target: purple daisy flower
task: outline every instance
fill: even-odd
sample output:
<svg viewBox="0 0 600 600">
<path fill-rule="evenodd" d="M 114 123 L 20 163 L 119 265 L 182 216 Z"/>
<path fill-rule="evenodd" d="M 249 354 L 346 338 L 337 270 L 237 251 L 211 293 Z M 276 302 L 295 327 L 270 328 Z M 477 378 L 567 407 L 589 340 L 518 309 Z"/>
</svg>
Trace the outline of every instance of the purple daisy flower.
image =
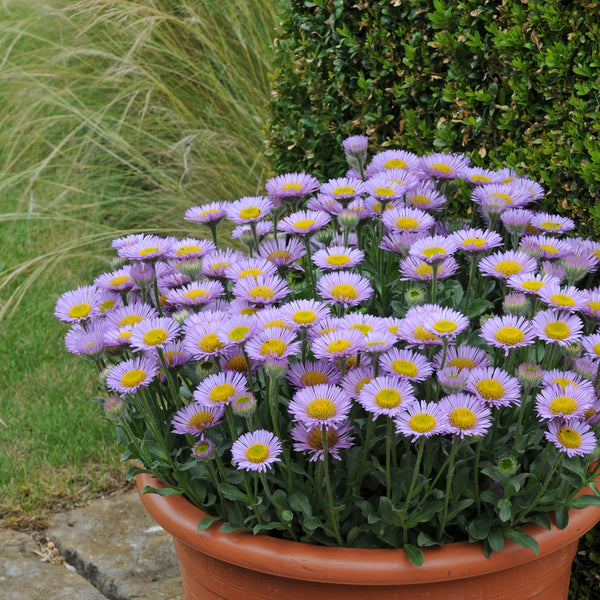
<svg viewBox="0 0 600 600">
<path fill-rule="evenodd" d="M 189 319 L 186 323 L 183 344 L 185 350 L 193 359 L 200 360 L 207 359 L 213 356 L 218 356 L 223 354 L 225 350 L 225 341 L 219 338 L 218 330 L 221 322 L 212 323 L 205 321 L 196 323 Z M 196 316 L 203 317 L 202 312 Z"/>
<path fill-rule="evenodd" d="M 460 392 L 466 387 L 470 373 L 470 369 L 460 369 L 454 366 L 445 366 L 444 368 L 437 371 L 437 378 L 440 385 L 444 392 L 448 394 Z"/>
<path fill-rule="evenodd" d="M 514 208 L 522 207 L 531 201 L 530 196 L 526 190 L 520 186 L 510 183 L 506 184 L 491 184 L 474 188 L 472 195 L 472 200 L 478 204 L 483 205 L 487 202 L 500 200 L 504 202 L 507 207 Z"/>
<path fill-rule="evenodd" d="M 174 245 L 177 239 L 169 237 L 165 238 L 154 235 L 149 235 L 139 241 L 117 249 L 117 254 L 123 258 L 142 261 L 151 260 L 155 260 L 159 258 L 171 256 Z"/>
<path fill-rule="evenodd" d="M 332 360 L 340 358 L 347 358 L 355 355 L 360 351 L 364 349 L 364 336 L 360 331 L 345 329 L 342 329 L 323 334 L 313 340 L 311 348 L 314 355 L 317 359 Z"/>
<path fill-rule="evenodd" d="M 173 342 L 166 344 L 163 349 L 163 354 L 166 364 L 170 367 L 176 367 L 185 364 L 191 360 L 191 356 L 185 350 L 182 342 Z"/>
<path fill-rule="evenodd" d="M 419 232 L 427 230 L 434 226 L 435 220 L 433 217 L 424 211 L 418 209 L 407 207 L 401 208 L 393 207 L 383 212 L 382 220 L 387 233 Z"/>
<path fill-rule="evenodd" d="M 406 232 L 402 233 L 391 233 L 384 235 L 379 245 L 379 248 L 405 257 L 413 243 L 428 234 L 425 232 L 419 232 L 413 233 Z"/>
<path fill-rule="evenodd" d="M 352 405 L 350 399 L 339 386 L 326 384 L 319 384 L 299 389 L 294 395 L 288 406 L 289 411 L 295 420 L 309 426 L 328 426 L 343 423 L 347 418 Z"/>
<path fill-rule="evenodd" d="M 359 179 L 344 177 L 329 180 L 327 183 L 323 184 L 320 188 L 321 193 L 332 197 L 339 200 L 353 198 L 365 192 L 365 184 Z"/>
<path fill-rule="evenodd" d="M 131 276 L 131 265 L 125 265 L 124 267 L 108 273 L 101 274 L 94 279 L 94 285 L 102 289 L 123 292 L 131 289 L 136 286 L 136 283 Z"/>
<path fill-rule="evenodd" d="M 251 226 L 250 224 L 239 225 L 234 228 L 231 233 L 231 237 L 234 239 L 240 239 L 244 241 L 248 241 L 253 239 L 252 229 L 254 229 L 258 238 L 261 238 L 270 234 L 273 229 L 273 223 L 270 221 L 258 221 Z"/>
<path fill-rule="evenodd" d="M 193 238 L 186 238 L 174 242 L 171 253 L 173 258 L 187 259 L 192 258 L 200 258 L 211 252 L 214 252 L 218 249 L 212 241 Z"/>
<path fill-rule="evenodd" d="M 561 281 L 551 275 L 538 275 L 531 273 L 524 273 L 526 274 L 512 275 L 507 280 L 507 285 L 511 288 L 527 294 L 537 294 L 542 289 L 551 285 L 558 285 Z"/>
<path fill-rule="evenodd" d="M 502 245 L 503 241 L 501 236 L 497 233 L 493 231 L 469 228 L 465 230 L 460 230 L 452 233 L 451 236 L 456 243 L 458 249 L 468 252 L 483 252 Z"/>
<path fill-rule="evenodd" d="M 293 450 L 310 453 L 310 461 L 324 460 L 324 446 L 323 431 L 321 426 L 315 426 L 311 427 L 300 423 L 294 426 L 291 431 L 291 435 L 295 442 L 293 445 Z M 345 425 L 329 425 L 325 428 L 326 432 L 327 449 L 328 453 L 333 459 L 340 460 L 341 458 L 339 453 L 340 449 L 352 447 L 354 440 L 350 434 L 351 428 Z"/>
<path fill-rule="evenodd" d="M 315 197 L 311 197 L 306 204 L 306 208 L 315 211 L 323 211 L 331 215 L 339 215 L 344 209 L 344 205 L 333 197 L 320 193 Z"/>
<path fill-rule="evenodd" d="M 99 289 L 94 286 L 83 286 L 71 291 L 66 292 L 60 296 L 56 303 L 54 314 L 56 318 L 63 322 L 78 323 L 83 321 L 98 313 L 102 297 Z"/>
<path fill-rule="evenodd" d="M 494 183 L 499 183 L 501 176 L 495 171 L 479 167 L 468 167 L 463 170 L 461 176 L 465 181 L 478 186 Z"/>
<path fill-rule="evenodd" d="M 490 409 L 479 400 L 472 395 L 461 392 L 443 397 L 438 404 L 440 408 L 448 418 L 447 432 L 461 437 L 462 438 L 472 436 L 484 436 L 492 424 Z"/>
<path fill-rule="evenodd" d="M 426 304 L 412 307 L 408 310 L 400 325 L 398 333 L 398 337 L 402 340 L 407 342 L 409 346 L 416 346 L 422 348 L 429 344 L 438 345 L 442 345 L 442 340 L 439 336 L 425 330 L 423 326 L 423 322 L 429 311 L 436 307 L 431 304 Z"/>
<path fill-rule="evenodd" d="M 387 150 L 374 155 L 370 163 L 367 168 L 367 176 L 370 177 L 377 173 L 385 170 L 398 169 L 405 169 L 410 171 L 414 171 L 418 169 L 420 163 L 419 158 L 416 154 L 402 150 Z"/>
<path fill-rule="evenodd" d="M 78 324 L 74 325 L 67 333 L 65 337 L 65 347 L 71 353 L 92 358 L 99 357 L 102 353 L 105 346 L 105 338 L 108 327 L 107 322 L 100 320 L 93 321 L 84 328 Z"/>
<path fill-rule="evenodd" d="M 433 368 L 425 356 L 415 351 L 408 349 L 400 349 L 394 348 L 380 357 L 379 362 L 383 371 L 391 375 L 416 382 L 423 381 L 433 372 Z"/>
<path fill-rule="evenodd" d="M 212 373 L 204 378 L 193 393 L 193 399 L 201 405 L 208 406 L 223 405 L 231 403 L 235 397 L 248 392 L 246 387 L 247 381 L 244 375 L 231 371 Z"/>
<path fill-rule="evenodd" d="M 559 451 L 566 453 L 569 457 L 578 456 L 584 456 L 593 452 L 597 443 L 596 437 L 589 424 L 575 419 L 570 419 L 566 420 L 554 420 L 549 422 L 548 426 L 548 430 L 545 434 L 546 439 L 554 444 Z"/>
<path fill-rule="evenodd" d="M 366 411 L 373 415 L 373 421 L 380 415 L 384 415 L 390 417 L 396 417 L 412 402 L 416 401 L 412 385 L 405 379 L 385 375 L 376 377 L 364 385 L 358 397 L 358 401 Z"/>
<path fill-rule="evenodd" d="M 285 360 L 289 357 L 298 353 L 300 346 L 300 342 L 296 340 L 296 331 L 277 327 L 273 327 L 258 333 L 249 340 L 246 346 L 246 351 L 249 357 L 257 361 L 264 362 L 273 362 L 278 363 Z"/>
<path fill-rule="evenodd" d="M 430 437 L 434 435 L 446 433 L 449 427 L 448 416 L 439 405 L 433 402 L 419 401 L 408 404 L 405 410 L 398 414 L 395 420 L 396 426 L 396 432 L 412 439 L 413 442 L 422 437 Z"/>
<path fill-rule="evenodd" d="M 291 326 L 284 320 L 281 308 L 277 307 L 269 307 L 258 311 L 255 315 L 255 319 L 259 329 L 266 330 L 275 327 L 296 331 L 296 328 Z"/>
<path fill-rule="evenodd" d="M 141 387 L 149 386 L 158 372 L 158 367 L 151 358 L 144 356 L 140 356 L 119 363 L 112 368 L 106 378 L 106 384 L 109 389 L 123 394 L 128 393 L 135 393 Z"/>
<path fill-rule="evenodd" d="M 350 136 L 342 141 L 342 146 L 346 154 L 360 154 L 364 153 L 367 149 L 368 143 L 368 137 L 363 135 L 353 135 L 355 136 Z"/>
<path fill-rule="evenodd" d="M 520 246 L 522 250 L 536 257 L 540 257 L 546 259 L 556 259 L 563 258 L 572 252 L 572 246 L 570 242 L 561 239 L 543 235 L 529 235 L 521 238 Z"/>
<path fill-rule="evenodd" d="M 413 186 L 406 194 L 404 200 L 407 207 L 409 207 L 425 211 L 437 211 L 447 203 L 447 198 L 437 190 L 434 185 L 429 184 L 425 182 L 418 186 Z"/>
<path fill-rule="evenodd" d="M 364 257 L 364 253 L 360 249 L 341 246 L 331 246 L 315 252 L 312 256 L 312 260 L 317 267 L 324 270 L 339 270 L 354 267 L 362 261 Z"/>
<path fill-rule="evenodd" d="M 381 354 L 387 352 L 392 349 L 397 340 L 396 336 L 390 332 L 385 330 L 378 330 L 376 331 L 372 331 L 367 334 L 365 338 L 365 352 L 373 354 Z"/>
<path fill-rule="evenodd" d="M 586 355 L 593 359 L 598 359 L 600 356 L 600 333 L 596 333 L 584 337 L 580 340 L 585 351 Z"/>
<path fill-rule="evenodd" d="M 467 156 L 460 154 L 449 154 L 439 152 L 420 157 L 419 169 L 429 176 L 445 179 L 449 179 L 457 177 L 462 177 L 463 170 L 470 166 L 470 160 Z"/>
<path fill-rule="evenodd" d="M 226 202 L 211 202 L 204 205 L 191 207 L 184 212 L 184 219 L 203 224 L 213 223 L 225 217 L 227 212 L 225 210 Z"/>
<path fill-rule="evenodd" d="M 308 387 L 320 384 L 326 384 L 335 385 L 339 383 L 340 379 L 340 372 L 331 362 L 319 360 L 317 361 L 304 361 L 291 364 L 286 374 L 286 379 L 297 388 L 301 388 Z"/>
<path fill-rule="evenodd" d="M 196 458 L 201 459 L 205 459 L 211 456 L 214 448 L 214 445 L 212 441 L 206 438 L 200 438 L 192 447 L 192 453 Z"/>
<path fill-rule="evenodd" d="M 115 239 L 111 242 L 111 246 L 116 250 L 123 247 L 128 246 L 141 241 L 146 237 L 147 234 L 139 233 L 137 234 L 131 234 Z"/>
<path fill-rule="evenodd" d="M 482 402 L 492 406 L 507 406 L 519 403 L 521 391 L 519 380 L 500 368 L 488 367 L 486 368 L 476 368 L 470 371 L 466 389 Z"/>
<path fill-rule="evenodd" d="M 552 343 L 556 343 L 560 346 L 565 347 L 570 345 L 578 339 L 583 330 L 583 323 L 578 316 L 559 311 L 552 309 L 548 309 L 537 313 L 532 320 L 534 334 L 540 339 Z"/>
<path fill-rule="evenodd" d="M 458 346 L 449 346 L 446 355 L 445 365 L 441 365 L 442 354 L 436 355 L 434 363 L 439 370 L 443 367 L 456 367 L 461 370 L 464 369 L 471 370 L 475 368 L 482 368 L 491 366 L 491 362 L 489 356 L 486 351 L 472 346 L 462 344 Z"/>
<path fill-rule="evenodd" d="M 245 258 L 245 255 L 240 251 L 238 251 L 227 248 L 227 249 L 208 254 L 204 257 L 202 267 L 202 274 L 206 276 L 215 277 L 224 277 L 226 269 L 235 263 Z"/>
<path fill-rule="evenodd" d="M 538 293 L 543 302 L 547 304 L 553 308 L 571 313 L 577 311 L 581 311 L 585 305 L 585 297 L 584 293 L 574 286 L 561 287 L 558 285 L 549 285 L 541 288 Z"/>
<path fill-rule="evenodd" d="M 503 349 L 506 357 L 511 349 L 525 346 L 533 344 L 534 340 L 534 335 L 531 322 L 523 317 L 519 317 L 514 315 L 506 315 L 504 316 L 497 316 L 487 319 L 481 327 L 481 337 L 492 346 Z"/>
<path fill-rule="evenodd" d="M 349 306 L 355 306 L 371 297 L 373 290 L 368 279 L 356 273 L 344 272 L 335 272 L 324 275 L 317 283 L 317 290 L 320 296 L 333 302 L 341 304 L 346 308 Z"/>
<path fill-rule="evenodd" d="M 233 461 L 237 468 L 249 471 L 253 471 L 266 472 L 274 462 L 278 462 L 282 449 L 280 440 L 272 433 L 264 429 L 260 429 L 253 432 L 248 432 L 242 435 L 233 443 L 231 451 Z"/>
<path fill-rule="evenodd" d="M 593 398 L 595 392 L 592 382 L 582 377 L 581 375 L 574 371 L 557 369 L 553 369 L 542 373 L 542 383 L 547 386 L 556 384 L 559 385 L 564 389 L 568 385 L 572 385 L 576 388 L 585 390 Z"/>
<path fill-rule="evenodd" d="M 260 196 L 247 196 L 226 205 L 225 210 L 228 219 L 237 225 L 242 225 L 256 222 L 265 219 L 270 213 L 273 207 L 272 201 L 268 197 Z"/>
<path fill-rule="evenodd" d="M 205 430 L 218 424 L 222 419 L 224 412 L 224 407 L 219 405 L 215 406 L 208 406 L 200 404 L 196 402 L 192 402 L 177 411 L 173 416 L 171 422 L 172 428 L 172 432 L 176 434 L 188 434 L 196 436 L 202 436 Z"/>
<path fill-rule="evenodd" d="M 246 278 L 235 282 L 232 290 L 234 295 L 256 305 L 266 305 L 271 304 L 285 297 L 290 291 L 285 280 L 277 276 L 259 276 L 255 278 Z"/>
<path fill-rule="evenodd" d="M 400 272 L 404 275 L 404 279 L 419 281 L 432 281 L 433 277 L 433 272 L 434 266 L 423 260 L 412 256 L 408 256 L 400 262 L 399 268 Z M 443 279 L 451 276 L 458 271 L 459 265 L 451 255 L 434 267 L 437 268 L 437 279 Z"/>
<path fill-rule="evenodd" d="M 277 275 L 277 267 L 271 262 L 264 258 L 261 257 L 257 258 L 246 258 L 233 264 L 226 268 L 225 272 L 225 276 L 232 281 L 237 281 L 246 278 L 256 278 L 259 276 L 267 277 Z"/>
<path fill-rule="evenodd" d="M 438 262 L 451 255 L 457 250 L 457 244 L 454 239 L 443 236 L 436 235 L 422 238 L 416 241 L 411 247 L 409 251 L 410 256 L 413 256 L 428 263 Z"/>
<path fill-rule="evenodd" d="M 265 189 L 269 195 L 278 198 L 301 197 L 310 194 L 315 191 L 320 187 L 320 182 L 314 177 L 306 173 L 292 172 L 294 173 L 287 173 L 270 178 L 265 185 Z"/>
<path fill-rule="evenodd" d="M 278 226 L 280 231 L 287 234 L 304 236 L 309 235 L 327 226 L 331 219 L 330 215 L 324 211 L 304 210 L 300 210 L 284 218 L 280 221 Z"/>
<path fill-rule="evenodd" d="M 382 173 L 380 174 L 376 174 L 364 183 L 364 191 L 373 197 L 386 202 L 396 199 L 402 198 L 402 197 L 406 191 L 406 186 L 390 178 L 387 173 Z"/>
<path fill-rule="evenodd" d="M 573 220 L 567 217 L 551 214 L 544 212 L 533 214 L 531 221 L 531 226 L 539 231 L 555 234 L 561 234 L 572 230 L 575 228 L 575 224 Z"/>
<path fill-rule="evenodd" d="M 341 382 L 341 387 L 348 396 L 353 399 L 357 399 L 363 387 L 375 377 L 373 366 L 364 367 L 366 366 L 362 366 L 352 369 L 346 373 L 343 380 Z"/>
<path fill-rule="evenodd" d="M 545 419 L 556 419 L 560 417 L 569 418 L 583 418 L 586 412 L 592 405 L 596 398 L 594 392 L 588 388 L 582 388 L 572 384 L 568 384 L 564 386 L 559 383 L 552 383 L 541 391 L 535 398 L 535 409 L 540 418 Z"/>
<path fill-rule="evenodd" d="M 258 252 L 260 256 L 269 261 L 278 267 L 289 266 L 296 268 L 301 268 L 296 263 L 306 252 L 304 245 L 297 238 L 292 238 L 287 241 L 281 238 L 262 241 L 259 245 Z"/>
<path fill-rule="evenodd" d="M 305 328 L 310 327 L 316 324 L 320 321 L 330 316 L 330 308 L 326 303 L 311 299 L 305 300 L 295 300 L 281 306 L 281 314 L 284 322 L 294 328 Z"/>
<path fill-rule="evenodd" d="M 178 323 L 171 318 L 165 317 L 154 317 L 143 321 L 134 325 L 129 341 L 131 346 L 136 350 L 145 351 L 163 348 L 165 344 L 169 343 L 175 340 L 179 332 L 180 327 Z"/>
<path fill-rule="evenodd" d="M 208 304 L 224 293 L 224 286 L 218 281 L 205 279 L 192 282 L 180 288 L 172 289 L 167 292 L 166 297 L 168 304 L 178 307 L 202 306 Z"/>
<path fill-rule="evenodd" d="M 522 251 L 509 250 L 504 252 L 500 251 L 481 259 L 479 263 L 479 269 L 482 274 L 503 279 L 507 279 L 511 276 L 528 273 L 533 273 L 537 268 L 537 261 Z"/>
<path fill-rule="evenodd" d="M 506 230 L 512 235 L 522 235 L 530 224 L 530 221 L 533 214 L 531 210 L 514 208 L 503 211 L 500 218 Z"/>
<path fill-rule="evenodd" d="M 246 315 L 235 315 L 221 324 L 216 330 L 217 336 L 223 342 L 226 347 L 236 345 L 240 346 L 244 344 L 251 338 L 258 328 L 256 321 L 253 317 Z"/>
<path fill-rule="evenodd" d="M 432 310 L 425 314 L 422 323 L 424 330 L 442 338 L 454 338 L 467 328 L 469 324 L 469 319 L 458 311 L 451 308 L 432 305 Z"/>
<path fill-rule="evenodd" d="M 376 316 L 367 313 L 357 312 L 350 312 L 339 319 L 342 328 L 361 331 L 360 332 L 367 337 L 370 333 L 378 331 L 385 331 L 385 318 Z"/>
</svg>

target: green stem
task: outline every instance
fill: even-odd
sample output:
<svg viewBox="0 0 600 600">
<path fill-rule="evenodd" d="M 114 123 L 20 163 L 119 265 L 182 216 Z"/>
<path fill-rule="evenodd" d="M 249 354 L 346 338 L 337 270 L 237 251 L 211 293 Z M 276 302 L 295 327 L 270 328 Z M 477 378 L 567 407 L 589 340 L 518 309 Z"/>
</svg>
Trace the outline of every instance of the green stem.
<svg viewBox="0 0 600 600">
<path fill-rule="evenodd" d="M 468 317 L 468 311 L 471 298 L 471 293 L 473 285 L 475 278 L 478 260 L 475 254 L 470 254 L 469 257 L 471 263 L 469 271 L 469 277 L 467 286 L 467 290 L 465 296 L 465 304 L 463 312 Z"/>
<path fill-rule="evenodd" d="M 477 442 L 474 463 L 474 473 L 473 471 L 474 480 L 475 498 L 476 502 L 477 516 L 480 517 L 481 515 L 481 504 L 479 492 L 479 464 L 483 438 L 484 437 L 480 436 Z"/>
<path fill-rule="evenodd" d="M 279 517 L 281 521 L 287 529 L 290 535 L 294 541 L 297 541 L 297 538 L 289 522 L 283 518 L 283 511 L 280 505 L 279 505 L 271 494 L 265 474 L 261 471 L 260 475 L 264 490 L 268 498 L 271 503 L 276 509 L 278 513 Z"/>
<path fill-rule="evenodd" d="M 410 504 L 420 469 L 420 466 L 425 446 L 426 437 L 421 437 L 418 442 L 417 453 L 415 464 L 413 468 L 413 474 L 410 485 L 405 502 L 404 507 L 404 513 L 408 510 Z"/>
<path fill-rule="evenodd" d="M 164 372 L 166 377 L 173 401 L 173 406 L 177 409 L 181 408 L 182 404 L 180 398 L 179 392 L 171 370 L 168 367 L 162 348 L 157 348 L 158 355 Z"/>
<path fill-rule="evenodd" d="M 341 548 L 344 544 L 340 534 L 337 513 L 335 510 L 333 495 L 329 474 L 328 457 L 328 448 L 327 429 L 325 425 L 323 425 L 321 430 L 323 445 L 323 456 L 324 476 L 330 511 L 330 516 L 337 543 Z"/>
<path fill-rule="evenodd" d="M 460 443 L 460 439 L 457 435 L 453 439 L 448 465 L 448 469 L 445 493 L 444 508 L 442 517 L 438 531 L 438 540 L 441 540 L 446 524 L 452 484 L 454 473 L 454 466 L 456 455 Z"/>
<path fill-rule="evenodd" d="M 389 499 L 391 496 L 391 442 L 393 434 L 393 423 L 391 418 L 387 418 L 386 437 L 386 464 L 385 468 L 386 480 L 386 495 Z"/>
</svg>

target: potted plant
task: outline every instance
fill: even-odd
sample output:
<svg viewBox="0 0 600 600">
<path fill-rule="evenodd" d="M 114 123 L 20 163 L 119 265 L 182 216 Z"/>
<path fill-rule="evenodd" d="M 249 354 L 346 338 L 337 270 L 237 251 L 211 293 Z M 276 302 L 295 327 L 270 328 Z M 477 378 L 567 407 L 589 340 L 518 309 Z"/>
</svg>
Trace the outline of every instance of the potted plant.
<svg viewBox="0 0 600 600">
<path fill-rule="evenodd" d="M 440 596 L 475 597 L 499 581 L 518 583 L 501 597 L 554 598 L 565 596 L 577 539 L 600 518 L 597 464 L 600 290 L 595 283 L 600 244 L 576 236 L 574 220 L 535 209 L 544 192 L 537 183 L 511 169 L 491 170 L 474 167 L 464 155 L 433 153 L 421 157 L 401 150 L 387 150 L 367 158 L 367 137 L 354 135 L 343 142 L 350 169 L 345 176 L 322 183 L 308 173 L 287 173 L 267 180 L 266 194 L 189 208 L 184 217 L 211 235 L 181 239 L 139 233 L 114 240 L 117 257 L 112 269 L 88 285 L 65 293 L 57 300 L 55 316 L 73 325 L 66 335 L 67 350 L 93 361 L 99 369 L 99 402 L 115 426 L 148 510 L 175 536 L 187 598 L 260 597 L 285 579 L 319 597 L 361 597 L 376 586 L 379 597 L 433 597 L 417 590 L 415 582 L 433 581 Z M 200 574 L 183 574 L 193 557 L 200 560 Z M 543 577 L 531 576 L 539 552 Z M 229 237 L 223 221 L 230 221 L 231 248 L 218 242 Z M 188 528 L 178 529 L 173 523 L 185 513 Z M 472 583 L 486 572 L 495 583 Z M 522 564 L 521 578 L 504 570 Z M 260 592 L 247 588 L 256 575 Z M 297 598 L 298 587 L 279 596 Z M 304 556 L 291 567 L 294 553 Z M 481 564 L 472 567 L 474 550 Z M 232 574 L 236 560 L 242 575 Z"/>
</svg>

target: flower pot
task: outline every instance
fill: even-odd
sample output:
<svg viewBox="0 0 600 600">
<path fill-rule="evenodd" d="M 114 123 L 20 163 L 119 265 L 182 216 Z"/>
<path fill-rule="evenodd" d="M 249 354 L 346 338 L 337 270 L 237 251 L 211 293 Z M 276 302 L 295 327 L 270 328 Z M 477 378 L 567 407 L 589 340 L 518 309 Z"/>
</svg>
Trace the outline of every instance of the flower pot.
<svg viewBox="0 0 600 600">
<path fill-rule="evenodd" d="M 549 531 L 535 525 L 525 526 L 525 531 L 537 539 L 540 549 L 539 554 L 507 541 L 503 550 L 486 559 L 479 544 L 462 542 L 425 550 L 425 562 L 420 568 L 411 564 L 401 549 L 362 549 L 316 546 L 240 532 L 221 533 L 218 523 L 199 533 L 196 522 L 208 515 L 180 496 L 161 496 L 157 494 L 143 494 L 141 499 L 146 509 L 158 524 L 173 536 L 175 549 L 179 559 L 185 600 L 296 600 L 300 598 L 358 600 L 374 598 L 378 600 L 471 600 L 484 598 L 488 600 L 559 600 L 567 598 L 572 564 L 580 538 L 600 519 L 600 506 L 571 511 L 569 526 L 561 531 L 554 527 Z M 146 485 L 162 487 L 156 478 L 141 473 L 137 478 L 138 491 Z"/>
</svg>

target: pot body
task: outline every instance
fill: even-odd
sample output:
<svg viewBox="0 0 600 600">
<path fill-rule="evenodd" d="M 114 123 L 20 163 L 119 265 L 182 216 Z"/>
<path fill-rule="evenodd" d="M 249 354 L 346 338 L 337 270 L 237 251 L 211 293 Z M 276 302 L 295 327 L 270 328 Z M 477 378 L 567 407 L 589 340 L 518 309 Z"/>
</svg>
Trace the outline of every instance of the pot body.
<svg viewBox="0 0 600 600">
<path fill-rule="evenodd" d="M 420 568 L 410 564 L 402 550 L 337 548 L 310 545 L 240 532 L 220 533 L 216 524 L 201 532 L 197 532 L 197 522 L 207 515 L 182 497 L 145 494 L 140 497 L 146 509 L 158 524 L 173 536 L 175 549 L 179 559 L 185 600 L 297 600 L 303 598 L 314 600 L 512 600 L 567 600 L 572 564 L 580 538 L 600 519 L 600 506 L 570 512 L 569 526 L 562 531 L 553 527 L 551 532 L 535 525 L 525 527 L 526 531 L 537 538 L 540 548 L 538 555 L 507 540 L 504 550 L 485 559 L 480 545 L 462 542 L 425 550 L 425 563 Z M 138 490 L 147 485 L 162 487 L 151 475 L 141 474 L 137 476 Z"/>
</svg>

